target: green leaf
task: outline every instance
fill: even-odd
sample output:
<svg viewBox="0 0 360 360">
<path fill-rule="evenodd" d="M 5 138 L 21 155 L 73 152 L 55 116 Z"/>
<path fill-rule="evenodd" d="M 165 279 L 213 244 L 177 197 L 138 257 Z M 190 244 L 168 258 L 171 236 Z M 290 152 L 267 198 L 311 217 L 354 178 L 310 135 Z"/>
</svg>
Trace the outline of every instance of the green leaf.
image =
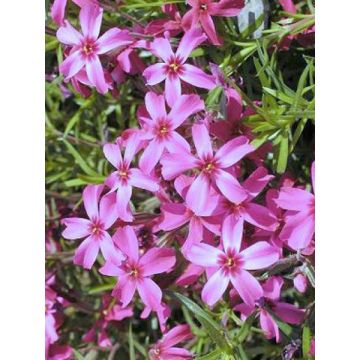
<svg viewBox="0 0 360 360">
<path fill-rule="evenodd" d="M 73 352 L 75 356 L 76 360 L 85 360 L 85 359 L 80 352 L 75 349 L 73 349 Z"/>
<path fill-rule="evenodd" d="M 276 169 L 277 173 L 281 174 L 285 172 L 287 166 L 288 152 L 288 137 L 283 133 L 282 133 L 278 136 L 280 137 L 280 141 L 278 153 Z"/>
<path fill-rule="evenodd" d="M 196 357 L 196 360 L 217 360 L 221 358 L 222 351 L 220 350 L 222 349 L 217 349 L 205 355 L 198 357 Z"/>
<path fill-rule="evenodd" d="M 251 327 L 254 321 L 256 316 L 256 312 L 253 312 L 245 321 L 242 325 L 239 333 L 237 337 L 237 341 L 241 344 L 244 340 L 245 341 L 251 330 Z"/>
<path fill-rule="evenodd" d="M 233 350 L 231 345 L 227 339 L 225 335 L 225 329 L 212 319 L 209 314 L 205 311 L 198 305 L 187 297 L 176 292 L 172 292 L 172 295 L 176 298 L 192 312 L 197 319 L 202 325 L 208 334 L 221 350 L 227 354 L 232 354 Z"/>
<path fill-rule="evenodd" d="M 306 325 L 303 329 L 302 338 L 302 349 L 303 357 L 306 357 L 309 353 L 311 345 L 311 332 L 309 327 L 307 326 Z"/>
<path fill-rule="evenodd" d="M 95 176 L 96 177 L 100 175 L 95 171 L 88 165 L 87 164 L 81 156 L 76 150 L 67 140 L 63 139 L 62 140 L 66 146 L 69 152 L 74 158 L 76 162 L 87 175 L 91 176 Z"/>
<path fill-rule="evenodd" d="M 129 335 L 129 352 L 130 360 L 135 360 L 135 351 L 133 338 L 132 329 L 132 325 L 130 322 L 128 337 Z"/>
</svg>

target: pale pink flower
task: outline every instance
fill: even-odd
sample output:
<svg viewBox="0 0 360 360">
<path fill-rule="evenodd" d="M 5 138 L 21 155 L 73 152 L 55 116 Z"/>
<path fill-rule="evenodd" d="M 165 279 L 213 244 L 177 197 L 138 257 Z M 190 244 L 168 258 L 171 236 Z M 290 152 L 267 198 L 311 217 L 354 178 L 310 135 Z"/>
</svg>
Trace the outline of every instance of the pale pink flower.
<svg viewBox="0 0 360 360">
<path fill-rule="evenodd" d="M 191 339 L 193 336 L 190 329 L 189 325 L 183 325 L 178 325 L 170 330 L 153 346 L 149 352 L 149 356 L 151 360 L 180 360 L 193 359 L 193 355 L 191 354 L 189 350 L 173 346 L 181 342 Z"/>
<path fill-rule="evenodd" d="M 116 208 L 115 207 L 116 195 L 113 193 L 103 196 L 99 203 L 99 199 L 104 187 L 103 185 L 88 185 L 83 192 L 83 196 L 84 206 L 89 219 L 79 218 L 66 218 L 61 221 L 66 227 L 62 234 L 64 238 L 71 240 L 86 238 L 76 250 L 74 258 L 74 263 L 82 266 L 88 270 L 92 267 L 100 250 L 106 260 L 111 260 L 116 263 L 120 262 L 125 258 L 115 246 L 111 237 L 107 231 L 114 223 L 117 218 Z"/>
<path fill-rule="evenodd" d="M 138 242 L 135 232 L 131 226 L 126 226 L 122 228 L 119 228 L 113 236 L 113 238 L 117 245 L 127 257 L 125 261 L 119 266 L 115 265 L 111 261 L 107 261 L 103 267 L 99 270 L 101 274 L 111 276 L 116 276 L 118 279 L 116 286 L 113 290 L 112 295 L 121 301 L 123 307 L 126 307 L 131 301 L 136 290 L 137 290 L 144 304 L 149 308 L 155 311 L 159 310 L 161 306 L 162 292 L 158 285 L 150 278 L 152 275 L 167 272 L 173 267 L 176 261 L 174 250 L 170 248 L 153 248 L 149 250 L 140 257 Z"/>
<path fill-rule="evenodd" d="M 127 31 L 121 30 L 117 28 L 112 28 L 107 31 L 100 37 L 99 36 L 102 19 L 103 10 L 97 6 L 92 5 L 88 5 L 81 8 L 80 13 L 80 22 L 82 33 L 78 32 L 66 19 L 63 25 L 57 31 L 57 37 L 60 42 L 64 44 L 72 47 L 70 54 L 60 65 L 60 70 L 65 76 L 67 80 L 76 75 L 81 69 L 85 68 L 87 76 L 92 85 L 101 93 L 106 93 L 109 87 L 105 80 L 104 73 L 99 56 L 119 47 L 129 44 L 133 42 Z"/>
<path fill-rule="evenodd" d="M 284 322 L 291 324 L 300 324 L 304 318 L 305 311 L 291 304 L 280 301 L 281 289 L 284 283 L 282 277 L 270 277 L 263 285 L 263 297 L 257 301 L 257 305 L 260 309 L 260 325 L 267 339 L 275 338 L 278 343 L 280 340 L 280 335 L 279 328 L 273 317 L 272 313 Z M 234 309 L 241 312 L 242 320 L 245 320 L 254 310 L 256 306 L 250 306 L 247 304 L 240 304 L 234 307 Z"/>
<path fill-rule="evenodd" d="M 139 163 L 140 168 L 146 173 L 149 173 L 157 164 L 165 149 L 170 152 L 189 151 L 190 147 L 184 138 L 175 131 L 189 116 L 199 111 L 204 109 L 204 103 L 198 95 L 181 95 L 172 106 L 171 110 L 167 115 L 165 104 L 165 100 L 163 95 L 157 95 L 152 92 L 148 92 L 145 97 L 145 105 L 149 116 L 143 116 L 141 120 L 143 124 L 143 132 L 142 139 L 151 140 L 145 149 Z"/>
<path fill-rule="evenodd" d="M 288 210 L 285 216 L 285 224 L 280 234 L 280 238 L 288 244 L 292 249 L 297 250 L 306 248 L 310 244 L 315 232 L 315 196 L 311 193 L 303 189 L 292 187 L 282 187 L 280 190 L 279 196 L 277 200 L 275 200 L 279 207 L 283 209 Z M 312 185 L 314 191 L 315 189 L 315 163 L 313 163 L 311 169 Z"/>
<path fill-rule="evenodd" d="M 247 198 L 248 194 L 239 183 L 235 177 L 226 170 L 234 165 L 246 155 L 254 150 L 253 146 L 249 142 L 247 138 L 243 136 L 238 137 L 226 143 L 214 154 L 209 133 L 205 125 L 201 124 L 195 124 L 192 128 L 193 139 L 198 157 L 193 156 L 190 152 L 185 151 L 167 154 L 161 160 L 163 177 L 167 180 L 171 180 L 180 174 L 190 169 L 197 168 L 200 172 L 190 187 L 186 197 L 187 204 L 195 211 L 199 212 L 206 208 L 211 186 L 215 186 L 226 198 L 235 203 L 239 203 Z"/>
<path fill-rule="evenodd" d="M 224 250 L 202 243 L 193 245 L 187 252 L 187 258 L 193 263 L 205 267 L 211 267 L 215 271 L 205 285 L 202 291 L 202 300 L 210 306 L 212 306 L 220 299 L 227 288 L 230 281 L 246 304 L 253 306 L 256 300 L 263 296 L 263 291 L 261 286 L 258 281 L 248 270 L 254 270 L 266 268 L 276 262 L 279 258 L 277 250 L 265 242 L 261 241 L 254 244 L 241 251 L 240 250 L 241 246 L 242 234 L 234 230 L 233 226 L 227 218 L 223 223 L 222 232 L 222 247 Z"/>
<path fill-rule="evenodd" d="M 185 33 L 181 40 L 176 52 L 174 53 L 168 39 L 164 38 L 156 38 L 152 43 L 151 48 L 154 54 L 163 60 L 163 62 L 152 65 L 145 69 L 143 74 L 147 81 L 147 85 L 155 85 L 165 80 L 165 95 L 167 103 L 172 106 L 181 95 L 181 80 L 194 86 L 206 89 L 211 89 L 215 87 L 215 82 L 212 76 L 207 74 L 197 67 L 186 62 L 192 51 L 207 38 L 200 29 L 193 29 Z"/>
<path fill-rule="evenodd" d="M 187 2 L 192 8 L 183 17 L 182 24 L 185 29 L 188 30 L 198 26 L 199 23 L 213 45 L 221 45 L 222 41 L 217 35 L 212 16 L 232 17 L 238 15 L 244 4 L 244 0 L 220 0 L 219 2 L 215 2 L 212 0 L 187 0 Z"/>
<path fill-rule="evenodd" d="M 133 218 L 128 206 L 132 193 L 132 188 L 136 187 L 154 192 L 158 190 L 159 186 L 155 179 L 145 174 L 139 169 L 135 167 L 130 167 L 135 155 L 139 149 L 140 143 L 139 135 L 135 134 L 127 142 L 123 158 L 121 151 L 122 140 L 119 137 L 116 144 L 108 144 L 104 145 L 103 150 L 106 158 L 116 169 L 116 171 L 110 174 L 105 181 L 106 185 L 111 188 L 110 192 L 116 192 L 116 204 L 119 217 L 124 221 L 131 222 Z"/>
<path fill-rule="evenodd" d="M 299 292 L 304 293 L 306 292 L 307 286 L 308 284 L 306 276 L 305 277 L 302 273 L 298 273 L 294 278 L 293 280 L 294 286 Z"/>
</svg>

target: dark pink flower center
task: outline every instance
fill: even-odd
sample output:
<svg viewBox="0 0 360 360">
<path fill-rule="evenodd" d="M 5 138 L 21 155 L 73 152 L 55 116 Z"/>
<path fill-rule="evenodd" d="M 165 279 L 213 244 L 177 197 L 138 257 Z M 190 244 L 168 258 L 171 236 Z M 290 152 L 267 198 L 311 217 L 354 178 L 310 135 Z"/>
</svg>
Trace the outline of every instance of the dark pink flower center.
<svg viewBox="0 0 360 360">
<path fill-rule="evenodd" d="M 130 173 L 128 166 L 125 162 L 118 170 L 117 175 L 118 173 L 119 180 L 123 183 L 127 183 L 128 179 L 129 179 Z"/>
<path fill-rule="evenodd" d="M 171 126 L 168 120 L 166 119 L 162 119 L 160 120 L 159 120 L 155 128 L 155 134 L 158 138 L 163 139 L 167 138 L 171 130 Z"/>
<path fill-rule="evenodd" d="M 211 174 L 216 170 L 218 169 L 218 166 L 215 160 L 211 157 L 208 158 L 203 160 L 200 167 L 203 172 L 209 175 L 210 174 Z"/>
<path fill-rule="evenodd" d="M 102 237 L 102 236 L 104 229 L 104 224 L 98 219 L 93 219 L 92 223 L 90 226 L 90 230 L 92 235 L 96 237 Z"/>
<path fill-rule="evenodd" d="M 95 54 L 97 50 L 97 46 L 95 41 L 91 39 L 86 39 L 82 44 L 81 50 L 83 55 L 86 57 L 89 57 Z"/>
<path fill-rule="evenodd" d="M 138 264 L 136 263 L 127 263 L 124 265 L 125 269 L 125 270 L 128 274 L 130 276 L 134 279 L 140 278 L 141 276 L 142 271 Z"/>
<path fill-rule="evenodd" d="M 183 68 L 181 60 L 179 57 L 171 57 L 167 64 L 167 66 L 166 71 L 168 75 L 173 75 L 180 74 L 183 72 Z"/>
<path fill-rule="evenodd" d="M 221 267 L 221 268 L 225 274 L 234 273 L 238 271 L 241 265 L 241 258 L 239 254 L 233 249 L 229 249 L 226 254 L 221 254 L 219 257 L 218 262 Z"/>
</svg>

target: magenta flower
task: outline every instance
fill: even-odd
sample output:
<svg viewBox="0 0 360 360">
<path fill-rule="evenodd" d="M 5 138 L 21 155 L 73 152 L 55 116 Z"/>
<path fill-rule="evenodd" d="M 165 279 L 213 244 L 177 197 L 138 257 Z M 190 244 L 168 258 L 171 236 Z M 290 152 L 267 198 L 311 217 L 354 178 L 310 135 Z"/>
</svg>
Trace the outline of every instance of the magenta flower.
<svg viewBox="0 0 360 360">
<path fill-rule="evenodd" d="M 263 288 L 264 294 L 262 298 L 257 301 L 257 305 L 260 309 L 260 325 L 268 339 L 275 338 L 278 343 L 280 340 L 280 334 L 278 326 L 272 315 L 272 313 L 284 322 L 291 324 L 300 324 L 304 318 L 305 313 L 304 309 L 300 309 L 293 305 L 280 301 L 281 289 L 283 285 L 283 279 L 279 277 L 271 277 L 264 283 Z M 243 321 L 254 311 L 254 306 L 250 306 L 247 304 L 240 304 L 234 307 L 234 309 L 241 312 Z"/>
<path fill-rule="evenodd" d="M 101 93 L 106 93 L 109 87 L 105 80 L 104 73 L 99 57 L 101 55 L 119 47 L 132 43 L 133 41 L 126 31 L 121 30 L 117 28 L 111 28 L 100 37 L 99 36 L 102 19 L 103 10 L 97 6 L 92 5 L 88 5 L 81 8 L 80 13 L 80 22 L 82 33 L 78 32 L 66 19 L 64 25 L 57 30 L 57 38 L 62 43 L 72 47 L 70 54 L 60 65 L 60 72 L 64 74 L 67 80 L 77 74 L 81 69 L 85 68 L 88 79 L 97 90 Z"/>
<path fill-rule="evenodd" d="M 239 161 L 246 155 L 255 149 L 249 144 L 248 139 L 243 136 L 238 137 L 226 143 L 214 154 L 209 133 L 205 125 L 201 124 L 195 124 L 192 128 L 193 139 L 198 156 L 197 158 L 189 152 L 184 151 L 166 155 L 161 159 L 162 169 L 162 174 L 165 180 L 169 180 L 190 169 L 197 168 L 200 172 L 191 186 L 187 194 L 186 199 L 187 204 L 196 212 L 201 212 L 205 208 L 208 201 L 211 186 L 215 186 L 226 198 L 235 203 L 239 203 L 246 199 L 248 195 L 234 176 L 223 169 L 228 169 Z"/>
<path fill-rule="evenodd" d="M 99 204 L 99 199 L 104 187 L 103 185 L 88 185 L 83 192 L 83 198 L 85 209 L 89 219 L 79 218 L 66 218 L 61 221 L 66 227 L 62 234 L 63 237 L 70 240 L 86 238 L 76 250 L 74 258 L 74 263 L 82 266 L 88 270 L 92 267 L 100 249 L 105 259 L 118 263 L 122 261 L 124 257 L 121 253 L 115 246 L 111 237 L 107 231 L 114 223 L 117 219 L 117 215 L 115 207 L 115 194 L 109 194 L 102 197 Z"/>
<path fill-rule="evenodd" d="M 276 202 L 282 209 L 288 210 L 285 216 L 285 224 L 280 234 L 280 238 L 288 244 L 293 250 L 304 249 L 309 245 L 313 237 L 315 230 L 315 196 L 309 192 L 298 188 L 286 187 L 282 187 L 280 191 L 279 196 Z M 314 191 L 315 188 L 315 163 L 313 163 L 311 169 L 312 185 Z"/>
<path fill-rule="evenodd" d="M 151 360 L 176 360 L 193 359 L 192 354 L 188 350 L 173 346 L 179 343 L 191 339 L 193 336 L 190 329 L 189 325 L 178 325 L 170 330 L 164 335 L 162 339 L 157 342 L 151 349 L 149 352 L 149 356 Z"/>
<path fill-rule="evenodd" d="M 170 202 L 162 204 L 161 208 L 163 217 L 163 221 L 159 224 L 159 228 L 165 231 L 169 231 L 183 226 L 189 222 L 189 229 L 187 238 L 183 246 L 183 251 L 185 255 L 187 249 L 195 242 L 199 242 L 204 237 L 203 234 L 204 228 L 217 235 L 220 235 L 220 223 L 214 215 L 216 215 L 216 208 L 219 201 L 219 195 L 213 190 L 209 195 L 209 196 L 206 208 L 201 212 L 194 211 L 186 202 L 186 195 L 190 186 L 194 179 L 181 174 L 174 182 L 174 186 L 179 195 L 185 200 L 184 203 L 176 203 Z"/>
<path fill-rule="evenodd" d="M 152 65 L 145 69 L 143 74 L 147 81 L 147 85 L 155 85 L 165 80 L 165 95 L 167 103 L 172 107 L 181 94 L 181 80 L 194 86 L 206 89 L 213 89 L 216 85 L 212 76 L 207 74 L 197 67 L 193 65 L 185 63 L 193 49 L 203 42 L 207 38 L 200 29 L 193 29 L 186 32 L 181 41 L 175 54 L 168 39 L 164 38 L 158 38 L 153 41 L 151 48 L 155 55 L 162 59 L 163 62 Z"/>
<path fill-rule="evenodd" d="M 211 43 L 215 45 L 222 45 L 222 40 L 217 35 L 212 16 L 232 17 L 238 15 L 244 4 L 244 0 L 222 0 L 218 2 L 215 2 L 211 0 L 187 0 L 187 2 L 192 8 L 183 16 L 182 25 L 187 30 L 197 27 L 199 23 L 202 27 Z"/>
<path fill-rule="evenodd" d="M 277 250 L 264 241 L 258 242 L 241 251 L 240 252 L 241 244 L 242 234 L 235 230 L 229 219 L 225 219 L 222 229 L 222 246 L 224 250 L 202 243 L 193 245 L 187 252 L 187 258 L 193 263 L 205 267 L 211 267 L 216 270 L 205 285 L 202 291 L 202 300 L 210 306 L 213 306 L 222 296 L 228 286 L 230 281 L 246 304 L 253 306 L 256 300 L 263 296 L 263 291 L 258 281 L 248 270 L 254 270 L 266 268 L 276 262 L 279 258 Z"/>
<path fill-rule="evenodd" d="M 116 169 L 116 171 L 111 173 L 107 178 L 105 182 L 106 185 L 111 188 L 110 192 L 116 192 L 116 204 L 119 217 L 124 221 L 132 221 L 133 217 L 128 206 L 132 193 L 132 187 L 136 187 L 154 192 L 160 188 L 157 183 L 153 178 L 148 175 L 145 175 L 139 168 L 130 168 L 131 163 L 139 148 L 140 143 L 139 136 L 134 135 L 128 141 L 125 149 L 124 158 L 122 157 L 121 148 L 121 138 L 118 139 L 116 144 L 108 144 L 104 145 L 103 150 L 106 158 Z"/>
<path fill-rule="evenodd" d="M 245 199 L 239 202 L 225 201 L 223 205 L 226 210 L 225 218 L 230 220 L 228 221 L 232 223 L 234 228 L 238 228 L 238 231 L 242 231 L 244 221 L 245 221 L 261 229 L 271 232 L 275 231 L 278 226 L 278 220 L 276 217 L 267 207 L 254 203 L 253 200 L 263 189 L 274 176 L 268 174 L 267 170 L 263 167 L 259 167 L 244 181 L 242 185 L 248 195 Z"/>
<path fill-rule="evenodd" d="M 119 277 L 117 283 L 111 294 L 122 302 L 122 306 L 125 307 L 130 303 L 136 290 L 137 290 L 144 304 L 149 308 L 155 311 L 159 310 L 161 306 L 162 293 L 159 287 L 150 277 L 153 275 L 169 271 L 174 265 L 176 261 L 173 249 L 167 248 L 152 248 L 140 257 L 139 251 L 138 240 L 132 227 L 126 226 L 117 230 L 113 237 L 115 242 L 127 257 L 125 261 L 119 266 L 108 260 L 99 271 L 104 275 Z"/>
<path fill-rule="evenodd" d="M 139 164 L 140 168 L 146 173 L 150 172 L 158 162 L 165 148 L 170 152 L 189 151 L 190 147 L 186 140 L 175 131 L 189 116 L 199 111 L 204 109 L 204 103 L 198 95 L 181 95 L 172 106 L 171 111 L 167 114 L 165 106 L 165 100 L 163 95 L 157 95 L 152 92 L 148 92 L 145 97 L 145 104 L 149 117 L 142 117 L 143 125 L 143 134 L 142 139 L 150 140 L 150 142 L 144 151 Z"/>
</svg>

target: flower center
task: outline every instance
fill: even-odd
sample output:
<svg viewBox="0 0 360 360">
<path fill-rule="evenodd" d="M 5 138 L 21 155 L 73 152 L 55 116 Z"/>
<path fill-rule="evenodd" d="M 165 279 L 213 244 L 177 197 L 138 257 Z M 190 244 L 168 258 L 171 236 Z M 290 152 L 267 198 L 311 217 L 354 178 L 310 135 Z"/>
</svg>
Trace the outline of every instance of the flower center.
<svg viewBox="0 0 360 360">
<path fill-rule="evenodd" d="M 133 268 L 130 272 L 130 275 L 136 278 L 138 277 L 139 273 L 138 269 L 137 268 Z"/>
<path fill-rule="evenodd" d="M 119 170 L 118 173 L 119 177 L 124 180 L 126 180 L 128 177 L 128 171 L 124 170 Z"/>
<path fill-rule="evenodd" d="M 233 258 L 229 257 L 226 262 L 226 266 L 229 267 L 233 267 L 235 264 L 235 260 Z"/>
<path fill-rule="evenodd" d="M 200 7 L 200 11 L 206 11 L 207 9 L 207 5 L 205 4 L 201 4 Z"/>
<path fill-rule="evenodd" d="M 102 235 L 103 229 L 104 227 L 102 223 L 97 219 L 96 219 L 92 221 L 91 228 L 90 230 L 93 236 L 98 236 Z"/>
<path fill-rule="evenodd" d="M 90 39 L 88 39 L 82 44 L 82 48 L 81 48 L 83 55 L 87 56 L 87 57 L 92 55 L 95 53 L 96 49 L 96 45 L 94 41 Z"/>
<path fill-rule="evenodd" d="M 182 70 L 182 66 L 181 61 L 180 59 L 176 57 L 172 57 L 169 61 L 167 66 L 167 70 L 168 74 L 172 75 L 180 73 Z"/>
<path fill-rule="evenodd" d="M 167 134 L 169 130 L 167 126 L 163 125 L 165 126 L 161 126 L 159 130 L 159 132 L 162 136 L 163 135 Z"/>
</svg>

